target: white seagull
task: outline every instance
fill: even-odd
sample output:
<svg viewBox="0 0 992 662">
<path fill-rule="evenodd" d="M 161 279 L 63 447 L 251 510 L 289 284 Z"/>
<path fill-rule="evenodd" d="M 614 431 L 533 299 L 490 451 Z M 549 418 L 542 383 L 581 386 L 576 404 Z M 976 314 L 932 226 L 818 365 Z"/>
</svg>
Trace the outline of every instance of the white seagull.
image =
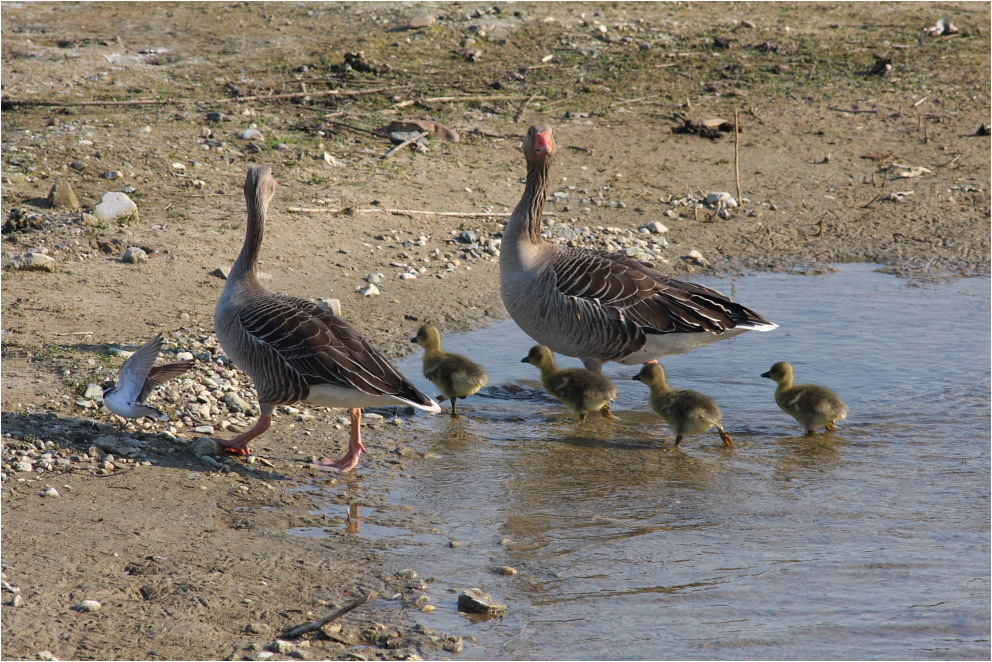
<svg viewBox="0 0 992 662">
<path fill-rule="evenodd" d="M 146 399 L 153 389 L 186 372 L 193 364 L 192 359 L 154 366 L 160 352 L 163 336 L 159 333 L 130 356 L 122 365 L 116 385 L 111 381 L 105 382 L 103 386 L 104 405 L 113 413 L 125 418 L 134 419 L 145 417 L 161 420 L 168 420 L 167 416 L 155 408 L 145 404 Z"/>
</svg>

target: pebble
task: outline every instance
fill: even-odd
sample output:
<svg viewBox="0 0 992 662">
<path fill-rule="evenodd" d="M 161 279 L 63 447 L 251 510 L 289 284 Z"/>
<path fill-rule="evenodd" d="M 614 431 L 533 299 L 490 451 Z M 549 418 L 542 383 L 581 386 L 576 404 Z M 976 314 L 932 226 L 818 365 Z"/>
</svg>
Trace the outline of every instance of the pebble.
<svg viewBox="0 0 992 662">
<path fill-rule="evenodd" d="M 95 600 L 86 599 L 80 602 L 74 609 L 74 610 L 82 612 L 94 612 L 100 610 L 102 607 L 101 603 Z"/>
<path fill-rule="evenodd" d="M 245 140 L 263 140 L 264 138 L 263 134 L 259 130 L 254 128 L 250 128 L 241 133 L 239 137 Z"/>
<path fill-rule="evenodd" d="M 144 250 L 138 247 L 131 246 L 127 248 L 122 257 L 122 262 L 130 264 L 144 263 L 148 261 L 148 255 Z"/>
<path fill-rule="evenodd" d="M 48 203 L 51 208 L 63 208 L 71 210 L 76 210 L 81 207 L 73 190 L 68 182 L 62 178 L 58 178 L 53 185 L 48 196 Z"/>
<path fill-rule="evenodd" d="M 15 594 L 9 603 L 11 607 L 20 607 L 23 601 L 21 594 Z"/>
<path fill-rule="evenodd" d="M 341 305 L 340 300 L 333 298 L 321 298 L 317 301 L 320 307 L 336 316 L 341 316 Z"/>
<path fill-rule="evenodd" d="M 360 290 L 361 295 L 367 297 L 371 297 L 379 295 L 380 293 L 379 289 L 373 284 L 370 283 Z"/>
<path fill-rule="evenodd" d="M 517 570 L 510 566 L 500 566 L 495 569 L 495 573 L 506 576 L 513 576 L 517 574 Z"/>
<path fill-rule="evenodd" d="M 286 655 L 290 653 L 297 648 L 295 644 L 289 641 L 277 639 L 271 643 L 267 647 L 268 650 L 281 654 Z"/>
<path fill-rule="evenodd" d="M 412 18 L 408 24 L 408 29 L 417 29 L 427 27 L 434 24 L 436 20 L 434 16 L 427 14 L 418 14 Z"/>
<path fill-rule="evenodd" d="M 396 577 L 400 579 L 406 579 L 411 580 L 419 578 L 419 574 L 416 570 L 410 569 L 405 569 L 397 572 Z"/>
<path fill-rule="evenodd" d="M 224 452 L 220 445 L 214 439 L 207 437 L 198 437 L 189 446 L 190 452 L 197 457 L 223 456 Z"/>
<path fill-rule="evenodd" d="M 50 256 L 39 253 L 28 253 L 4 254 L 3 259 L 3 265 L 5 269 L 21 271 L 44 271 L 54 273 L 56 270 L 56 260 Z"/>
<path fill-rule="evenodd" d="M 724 192 L 711 192 L 705 196 L 705 204 L 712 206 L 718 206 L 722 208 L 735 208 L 738 206 L 738 202 L 732 197 L 730 193 Z"/>
<path fill-rule="evenodd" d="M 105 179 L 111 180 L 115 180 L 120 179 L 123 175 L 122 171 L 115 170 L 111 170 L 102 174 L 101 177 Z"/>
<path fill-rule="evenodd" d="M 710 263 L 702 255 L 698 250 L 692 249 L 687 255 L 688 258 L 693 261 L 700 266 L 706 266 Z"/>
<path fill-rule="evenodd" d="M 108 192 L 103 195 L 100 203 L 95 206 L 93 211 L 98 220 L 102 222 L 108 222 L 115 221 L 122 224 L 128 224 L 137 222 L 138 218 L 137 206 L 126 194 L 118 192 Z"/>
<path fill-rule="evenodd" d="M 221 401 L 228 406 L 229 409 L 236 412 L 248 412 L 252 410 L 251 404 L 246 401 L 236 393 L 232 392 L 228 392 L 222 396 Z"/>
<path fill-rule="evenodd" d="M 41 497 L 59 497 L 60 493 L 53 487 L 49 487 L 41 493 Z"/>
<path fill-rule="evenodd" d="M 641 227 L 652 234 L 663 234 L 668 232 L 669 228 L 665 226 L 665 225 L 658 221 L 654 221 L 647 223 Z"/>
<path fill-rule="evenodd" d="M 470 588 L 462 591 L 458 596 L 457 602 L 459 610 L 477 613 L 497 613 L 506 611 L 508 606 L 495 600 L 488 594 L 478 588 Z"/>
<path fill-rule="evenodd" d="M 103 389 L 99 384 L 89 383 L 86 388 L 83 395 L 84 398 L 103 401 Z"/>
</svg>

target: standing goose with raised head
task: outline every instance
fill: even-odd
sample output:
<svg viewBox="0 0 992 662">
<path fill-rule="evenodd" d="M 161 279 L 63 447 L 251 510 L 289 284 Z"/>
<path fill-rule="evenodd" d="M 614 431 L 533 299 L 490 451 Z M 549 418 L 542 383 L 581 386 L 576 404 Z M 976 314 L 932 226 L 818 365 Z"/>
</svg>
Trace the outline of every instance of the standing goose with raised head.
<svg viewBox="0 0 992 662">
<path fill-rule="evenodd" d="M 616 387 L 608 378 L 597 372 L 580 368 L 558 369 L 552 351 L 546 346 L 536 344 L 520 362 L 530 363 L 540 370 L 542 384 L 547 392 L 578 414 L 580 422 L 584 422 L 589 412 L 600 411 L 605 418 L 613 418 L 609 405 L 618 395 Z"/>
<path fill-rule="evenodd" d="M 219 444 L 235 454 L 249 455 L 248 442 L 268 430 L 275 405 L 304 401 L 317 406 L 347 408 L 352 419 L 348 453 L 341 460 L 321 459 L 317 464 L 342 471 L 353 470 L 365 448 L 361 440 L 361 408 L 373 406 L 409 405 L 434 413 L 441 411 L 439 405 L 417 389 L 349 324 L 310 301 L 267 291 L 257 280 L 257 264 L 263 237 L 266 213 L 277 184 L 270 167 L 256 166 L 249 169 L 244 190 L 248 213 L 246 239 L 215 310 L 214 325 L 221 346 L 232 361 L 253 379 L 261 412 L 255 426 L 232 440 L 217 440 Z"/>
<path fill-rule="evenodd" d="M 806 435 L 813 435 L 815 430 L 822 427 L 829 431 L 836 431 L 835 421 L 847 417 L 847 406 L 833 390 L 813 384 L 804 384 L 794 385 L 794 370 L 789 362 L 778 362 L 760 376 L 774 380 L 777 384 L 774 396 L 776 403 L 782 410 L 795 418 L 802 427 Z"/>
<path fill-rule="evenodd" d="M 685 435 L 692 435 L 704 432 L 715 426 L 721 439 L 728 448 L 734 445 L 730 436 L 726 433 L 721 424 L 722 414 L 716 403 L 709 397 L 696 391 L 685 389 L 673 390 L 668 385 L 664 368 L 659 363 L 646 363 L 632 380 L 644 382 L 650 389 L 649 402 L 656 413 L 667 422 L 676 436 L 674 445 L 678 446 Z"/>
<path fill-rule="evenodd" d="M 417 334 L 410 340 L 424 347 L 423 366 L 423 374 L 442 392 L 436 397 L 450 400 L 452 418 L 457 418 L 456 400 L 465 398 L 476 393 L 488 383 L 488 375 L 482 367 L 466 357 L 459 354 L 444 352 L 441 345 L 441 335 L 439 329 L 431 324 L 424 324 L 418 330 Z"/>
<path fill-rule="evenodd" d="M 632 259 L 604 251 L 555 245 L 541 238 L 542 211 L 550 188 L 550 169 L 555 147 L 551 128 L 545 124 L 530 127 L 523 148 L 527 164 L 526 188 L 503 233 L 500 255 L 501 296 L 512 318 L 531 337 L 558 353 L 580 358 L 588 369 L 599 372 L 605 361 L 616 361 L 628 365 L 648 362 L 666 355 L 686 353 L 694 348 L 750 330 L 768 331 L 777 327 L 761 315 L 702 285 L 670 279 Z"/>
</svg>

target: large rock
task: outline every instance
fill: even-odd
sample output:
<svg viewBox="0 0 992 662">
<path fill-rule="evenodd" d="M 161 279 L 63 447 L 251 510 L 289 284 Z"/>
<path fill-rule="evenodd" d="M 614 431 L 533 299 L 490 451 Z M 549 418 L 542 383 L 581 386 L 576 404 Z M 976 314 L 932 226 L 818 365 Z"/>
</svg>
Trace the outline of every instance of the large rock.
<svg viewBox="0 0 992 662">
<path fill-rule="evenodd" d="M 29 253 L 4 254 L 3 259 L 3 268 L 11 270 L 40 271 L 55 272 L 56 268 L 56 260 L 49 256 L 40 253 L 28 252 Z"/>
<path fill-rule="evenodd" d="M 103 195 L 100 202 L 94 209 L 94 215 L 102 222 L 116 222 L 120 224 L 130 224 L 138 222 L 138 211 L 137 206 L 126 194 L 118 192 L 108 192 Z"/>
<path fill-rule="evenodd" d="M 76 196 L 69 183 L 62 178 L 57 178 L 50 191 L 48 198 L 48 203 L 51 208 L 63 208 L 71 210 L 76 210 L 81 207 Z"/>
<path fill-rule="evenodd" d="M 507 610 L 508 606 L 495 600 L 489 595 L 478 588 L 469 588 L 459 593 L 457 601 L 459 610 L 468 612 L 479 613 L 499 613 Z"/>
</svg>

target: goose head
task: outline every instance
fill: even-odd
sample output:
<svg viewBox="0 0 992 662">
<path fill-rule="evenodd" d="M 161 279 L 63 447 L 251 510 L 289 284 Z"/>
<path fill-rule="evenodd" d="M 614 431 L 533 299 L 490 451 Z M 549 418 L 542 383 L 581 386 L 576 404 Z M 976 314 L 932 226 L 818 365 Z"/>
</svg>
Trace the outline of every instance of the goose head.
<svg viewBox="0 0 992 662">
<path fill-rule="evenodd" d="M 553 156 L 556 148 L 551 127 L 545 124 L 531 126 L 528 131 L 523 146 L 523 150 L 529 164 L 540 164 L 545 162 Z"/>
<path fill-rule="evenodd" d="M 410 341 L 428 349 L 440 349 L 441 343 L 441 336 L 437 327 L 431 324 L 424 324 L 418 330 L 417 334 Z"/>
<path fill-rule="evenodd" d="M 553 354 L 548 346 L 540 345 L 535 345 L 530 350 L 527 356 L 520 361 L 531 364 L 543 371 L 548 370 L 554 370 L 556 366 Z"/>
<path fill-rule="evenodd" d="M 245 198 L 250 208 L 267 208 L 275 194 L 277 183 L 270 166 L 255 166 L 249 169 L 245 182 L 244 189 Z"/>
<path fill-rule="evenodd" d="M 793 367 L 787 362 L 777 362 L 766 372 L 761 374 L 761 377 L 768 378 L 780 384 L 787 383 L 791 383 L 793 379 Z"/>
<path fill-rule="evenodd" d="M 643 365 L 638 374 L 630 379 L 641 382 L 651 387 L 657 386 L 662 387 L 667 386 L 665 369 L 659 363 L 647 363 Z"/>
</svg>

